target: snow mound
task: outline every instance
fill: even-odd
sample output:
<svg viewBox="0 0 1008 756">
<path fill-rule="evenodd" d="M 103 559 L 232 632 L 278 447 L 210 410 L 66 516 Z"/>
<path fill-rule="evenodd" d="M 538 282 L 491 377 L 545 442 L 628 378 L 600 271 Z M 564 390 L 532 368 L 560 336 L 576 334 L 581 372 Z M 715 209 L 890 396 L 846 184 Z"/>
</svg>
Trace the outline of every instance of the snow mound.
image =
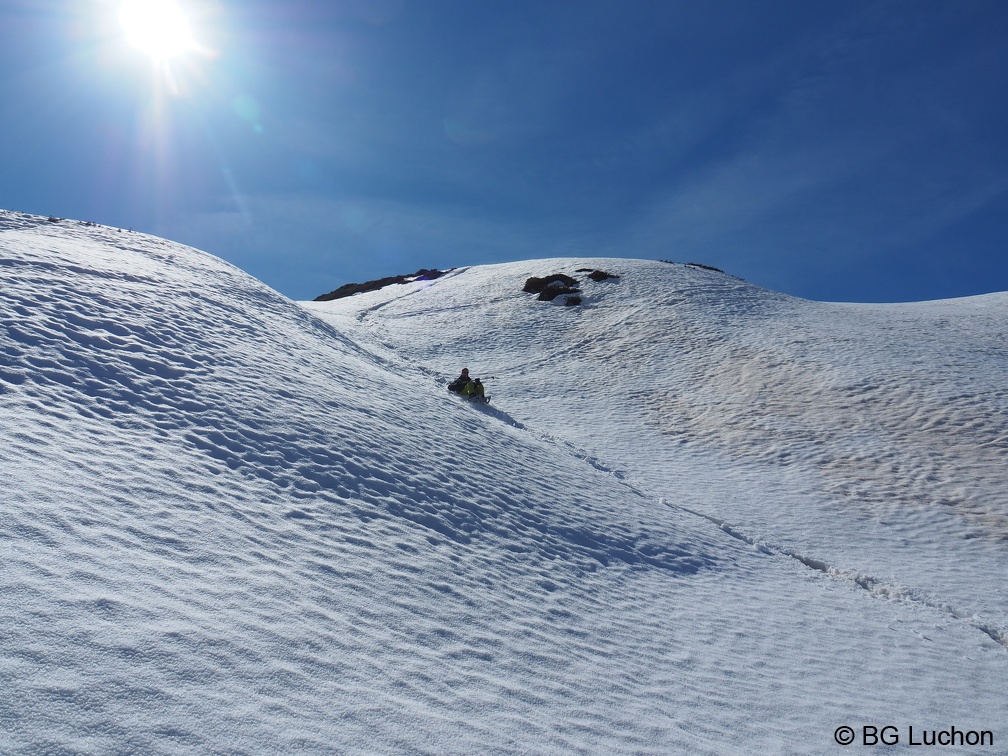
<svg viewBox="0 0 1008 756">
<path fill-rule="evenodd" d="M 1008 385 L 1008 294 L 899 305 L 854 305 L 811 302 L 771 292 L 715 270 L 643 260 L 581 258 L 532 261 L 468 269 L 411 292 L 311 307 L 321 316 L 355 329 L 357 341 L 378 340 L 398 356 L 447 376 L 463 354 L 470 367 L 497 375 L 496 404 L 530 427 L 544 427 L 619 471 L 649 496 L 664 497 L 736 526 L 784 552 L 804 554 L 852 574 L 864 574 L 964 615 L 977 614 L 1007 637 L 1008 600 L 990 585 L 1008 582 Z M 519 291 L 526 278 L 560 271 L 581 278 L 583 305 L 568 311 L 530 300 Z M 593 283 L 576 271 L 602 268 L 622 277 Z"/>
<path fill-rule="evenodd" d="M 767 471 L 767 459 L 737 440 L 720 450 L 716 423 L 690 417 L 685 434 L 662 431 L 669 398 L 639 393 L 649 376 L 679 369 L 677 353 L 653 341 L 690 300 L 773 322 L 791 301 L 732 281 L 739 297 L 724 304 L 725 281 L 670 266 L 676 302 L 630 297 L 648 263 L 605 262 L 624 278 L 585 284 L 582 308 L 559 308 L 527 298 L 507 268 L 471 269 L 326 304 L 298 305 L 215 257 L 159 238 L 0 211 L 0 432 L 4 439 L 0 530 L 0 752 L 405 752 L 698 753 L 827 750 L 840 723 L 895 721 L 990 728 L 1006 720 L 1002 690 L 1008 658 L 997 636 L 1001 602 L 941 604 L 944 583 L 884 580 L 843 548 L 849 566 L 795 531 L 797 510 L 816 533 L 837 505 Z M 494 405 L 477 411 L 443 390 L 463 354 L 475 372 L 498 371 Z M 719 326 L 692 335 L 696 360 L 710 348 L 733 360 L 730 313 Z M 986 535 L 948 548 L 970 564 L 1001 542 Z M 957 566 L 975 593 L 996 594 L 1001 572 L 979 575 Z M 558 261 L 516 265 L 513 273 L 546 274 Z M 847 480 L 834 468 L 820 464 L 821 488 Z M 970 528 L 998 527 L 963 510 L 954 514 Z M 997 501 L 966 497 L 971 505 L 998 514 Z M 789 469 L 804 472 L 820 458 L 802 455 Z"/>
<path fill-rule="evenodd" d="M 337 721 L 345 742 L 396 744 L 407 733 L 436 742 L 459 735 L 424 716 L 453 686 L 476 684 L 489 701 L 508 696 L 521 675 L 498 678 L 501 668 L 524 668 L 528 688 L 542 686 L 540 662 L 553 658 L 559 671 L 545 682 L 562 688 L 566 654 L 552 637 L 529 642 L 523 612 L 529 605 L 586 636 L 550 596 L 600 570 L 656 569 L 676 580 L 718 563 L 709 546 L 616 482 L 498 420 L 491 425 L 431 384 L 418 385 L 291 302 L 228 264 L 196 250 L 138 234 L 6 214 L 0 227 L 0 270 L 3 276 L 0 375 L 0 420 L 5 440 L 3 544 L 4 670 L 7 746 L 26 741 L 42 749 L 148 750 L 163 742 L 208 748 L 329 744 Z M 404 710 L 401 696 L 413 685 L 423 689 Z M 456 718 L 471 704 L 456 699 Z"/>
</svg>

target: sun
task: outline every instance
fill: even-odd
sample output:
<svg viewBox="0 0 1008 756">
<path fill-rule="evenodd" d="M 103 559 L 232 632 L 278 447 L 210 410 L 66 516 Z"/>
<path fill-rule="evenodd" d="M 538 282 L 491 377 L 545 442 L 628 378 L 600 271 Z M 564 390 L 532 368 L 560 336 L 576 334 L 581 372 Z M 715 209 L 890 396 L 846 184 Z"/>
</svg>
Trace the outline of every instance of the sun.
<svg viewBox="0 0 1008 756">
<path fill-rule="evenodd" d="M 188 20 L 182 9 L 175 0 L 123 0 L 120 6 L 120 19 L 127 41 L 134 47 L 150 56 L 156 62 L 165 62 L 194 50 L 196 46 Z"/>
</svg>

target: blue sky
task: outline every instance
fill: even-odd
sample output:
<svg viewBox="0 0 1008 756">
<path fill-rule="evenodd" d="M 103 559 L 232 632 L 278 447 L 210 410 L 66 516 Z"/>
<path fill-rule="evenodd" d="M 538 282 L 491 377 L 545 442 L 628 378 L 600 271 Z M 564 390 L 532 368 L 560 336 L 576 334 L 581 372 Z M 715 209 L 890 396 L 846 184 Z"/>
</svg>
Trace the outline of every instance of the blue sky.
<svg viewBox="0 0 1008 756">
<path fill-rule="evenodd" d="M 310 299 L 339 285 L 413 270 L 564 255 L 634 257 L 702 262 L 779 291 L 820 300 L 893 301 L 942 298 L 1008 290 L 1008 5 L 1001 0 L 817 3 L 770 0 L 763 2 L 394 0 L 188 0 L 183 4 L 200 49 L 169 62 L 169 76 L 122 38 L 117 0 L 9 0 L 0 7 L 0 95 L 4 113 L 0 155 L 0 207 L 143 230 L 196 246 L 225 258 L 294 299 Z"/>
</svg>

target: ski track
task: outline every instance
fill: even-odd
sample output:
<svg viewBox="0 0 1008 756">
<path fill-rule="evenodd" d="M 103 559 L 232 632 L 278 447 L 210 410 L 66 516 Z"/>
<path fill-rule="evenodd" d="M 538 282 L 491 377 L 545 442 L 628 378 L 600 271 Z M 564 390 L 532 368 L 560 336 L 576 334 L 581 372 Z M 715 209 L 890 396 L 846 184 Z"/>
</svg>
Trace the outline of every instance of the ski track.
<svg viewBox="0 0 1008 756">
<path fill-rule="evenodd" d="M 779 554 L 795 560 L 806 567 L 829 576 L 855 584 L 875 597 L 880 599 L 918 603 L 967 623 L 1008 649 L 1008 631 L 979 616 L 975 611 L 953 606 L 946 602 L 925 596 L 911 587 L 893 585 L 850 568 L 840 568 L 775 543 L 765 535 L 756 536 L 748 534 L 718 517 L 672 503 L 661 497 L 654 497 L 629 481 L 625 473 L 615 469 L 569 442 L 523 425 L 502 411 L 498 417 L 513 425 L 534 434 L 539 438 L 562 447 L 568 454 L 590 466 L 594 470 L 612 476 L 637 496 L 656 499 L 662 505 L 684 512 L 713 524 L 727 535 L 752 547 L 763 554 Z"/>
<path fill-rule="evenodd" d="M 855 569 L 832 566 L 818 559 L 797 553 L 793 549 L 776 544 L 765 535 L 756 536 L 748 534 L 718 517 L 672 503 L 661 497 L 654 497 L 629 481 L 625 473 L 614 469 L 600 460 L 569 442 L 523 425 L 502 411 L 498 417 L 513 425 L 534 434 L 539 438 L 562 447 L 568 454 L 590 466 L 594 470 L 612 476 L 637 496 L 656 499 L 660 504 L 686 513 L 711 523 L 730 537 L 742 542 L 766 555 L 779 554 L 794 560 L 808 568 L 832 577 L 855 584 L 878 599 L 918 603 L 962 621 L 982 632 L 996 642 L 1008 649 L 1008 634 L 1005 629 L 977 615 L 975 611 L 954 606 L 940 600 L 921 595 L 920 591 L 909 587 L 890 584 L 860 572 Z"/>
<path fill-rule="evenodd" d="M 878 599 L 918 603 L 967 623 L 1008 649 L 1008 634 L 1005 629 L 978 616 L 976 612 L 921 595 L 919 591 L 909 587 L 893 585 L 850 568 L 838 568 L 815 558 L 800 554 L 789 548 L 775 544 L 764 535 L 758 536 L 749 535 L 718 517 L 672 503 L 661 497 L 653 497 L 629 481 L 625 473 L 614 469 L 602 461 L 567 441 L 524 425 L 503 411 L 497 410 L 494 414 L 497 419 L 530 433 L 540 439 L 561 447 L 566 453 L 588 465 L 594 470 L 615 478 L 636 496 L 656 499 L 660 504 L 686 513 L 711 523 L 730 537 L 742 542 L 767 555 L 779 554 L 794 560 L 808 568 L 832 577 L 855 584 Z"/>
</svg>

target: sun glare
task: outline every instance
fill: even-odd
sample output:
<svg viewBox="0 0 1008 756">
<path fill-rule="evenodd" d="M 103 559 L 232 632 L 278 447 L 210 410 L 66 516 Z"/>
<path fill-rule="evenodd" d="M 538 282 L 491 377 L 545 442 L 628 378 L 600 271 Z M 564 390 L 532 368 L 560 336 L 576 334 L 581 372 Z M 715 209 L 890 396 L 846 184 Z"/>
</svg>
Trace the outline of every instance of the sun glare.
<svg viewBox="0 0 1008 756">
<path fill-rule="evenodd" d="M 163 62 L 191 51 L 196 47 L 189 23 L 181 7 L 173 0 L 124 0 L 120 7 L 120 20 L 127 39 L 131 45 L 149 55 L 154 61 Z"/>
</svg>

